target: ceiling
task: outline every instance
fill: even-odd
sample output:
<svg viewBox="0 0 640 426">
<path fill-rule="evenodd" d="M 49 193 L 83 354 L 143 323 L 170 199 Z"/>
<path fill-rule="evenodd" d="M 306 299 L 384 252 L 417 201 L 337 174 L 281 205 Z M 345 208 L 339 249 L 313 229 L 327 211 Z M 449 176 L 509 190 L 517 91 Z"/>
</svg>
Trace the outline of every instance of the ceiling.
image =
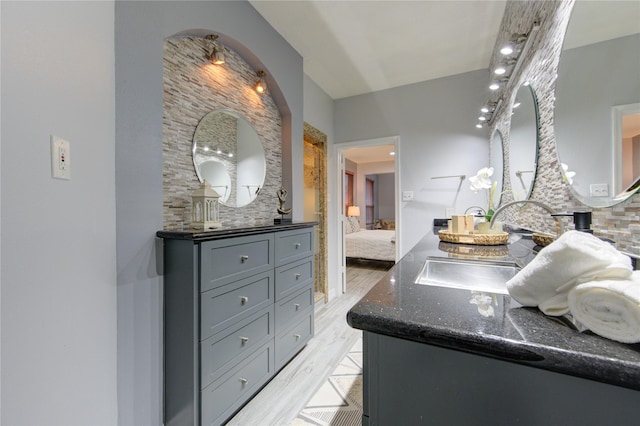
<svg viewBox="0 0 640 426">
<path fill-rule="evenodd" d="M 333 99 L 338 99 L 481 69 L 488 68 L 507 1 L 479 0 L 416 0 L 412 1 L 386 0 L 371 1 L 361 0 L 344 1 L 332 0 L 277 1 L 271 0 L 249 0 L 255 8 L 303 58 L 305 73 Z M 640 0 L 618 2 L 608 1 L 577 0 L 565 46 L 574 47 L 637 32 L 640 25 Z"/>
<path fill-rule="evenodd" d="M 377 162 L 394 161 L 395 157 L 390 153 L 394 151 L 394 145 L 377 145 L 379 146 L 359 147 L 347 149 L 343 151 L 346 159 L 358 164 Z"/>
<path fill-rule="evenodd" d="M 338 99 L 447 76 L 488 68 L 506 2 L 481 0 L 461 1 L 292 1 L 251 0 L 251 4 L 287 41 L 304 59 L 304 72 L 333 99 Z"/>
</svg>

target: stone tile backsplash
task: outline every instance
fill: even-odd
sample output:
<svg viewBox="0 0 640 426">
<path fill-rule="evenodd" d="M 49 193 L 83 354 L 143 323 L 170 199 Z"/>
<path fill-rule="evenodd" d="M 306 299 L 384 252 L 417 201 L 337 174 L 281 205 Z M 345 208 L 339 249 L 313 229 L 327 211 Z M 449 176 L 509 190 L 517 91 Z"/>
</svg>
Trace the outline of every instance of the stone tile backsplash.
<svg viewBox="0 0 640 426">
<path fill-rule="evenodd" d="M 206 52 L 211 51 L 211 42 L 200 37 L 172 37 L 164 41 L 163 68 L 164 92 L 163 103 L 163 227 L 167 230 L 181 230 L 189 225 L 191 214 L 191 192 L 200 185 L 194 169 L 191 154 L 194 132 L 200 120 L 211 111 L 222 109 L 231 110 L 240 114 L 254 127 L 262 142 L 266 159 L 266 175 L 262 189 L 255 200 L 246 206 L 239 208 L 220 205 L 220 221 L 224 227 L 271 224 L 277 215 L 278 200 L 276 194 L 282 183 L 281 116 L 270 94 L 258 95 L 253 88 L 257 78 L 256 71 L 237 53 L 225 46 L 226 64 L 213 66 L 206 58 Z"/>
</svg>

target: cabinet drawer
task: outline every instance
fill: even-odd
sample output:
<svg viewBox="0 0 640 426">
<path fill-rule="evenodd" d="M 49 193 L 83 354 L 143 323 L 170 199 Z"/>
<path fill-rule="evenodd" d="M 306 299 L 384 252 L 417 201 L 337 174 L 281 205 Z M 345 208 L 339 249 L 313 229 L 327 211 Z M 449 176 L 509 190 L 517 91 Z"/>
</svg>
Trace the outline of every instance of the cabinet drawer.
<svg viewBox="0 0 640 426">
<path fill-rule="evenodd" d="M 272 270 L 245 279 L 238 282 L 210 290 L 201 294 L 200 304 L 201 308 L 201 321 L 200 340 L 204 340 L 255 312 L 272 305 L 274 301 L 274 278 Z"/>
<path fill-rule="evenodd" d="M 273 341 L 260 348 L 253 354 L 218 380 L 205 389 L 201 390 L 201 425 L 220 425 L 251 397 L 274 373 Z"/>
<path fill-rule="evenodd" d="M 303 229 L 279 232 L 275 234 L 275 266 L 279 266 L 297 260 L 313 255 L 314 251 L 313 228 L 307 228 Z"/>
<path fill-rule="evenodd" d="M 275 279 L 275 295 L 276 301 L 280 300 L 285 297 L 291 295 L 309 284 L 313 285 L 314 262 L 312 258 L 307 258 L 300 261 L 295 262 L 276 268 Z"/>
<path fill-rule="evenodd" d="M 289 325 L 295 322 L 300 318 L 307 313 L 308 309 L 312 307 L 314 303 L 314 291 L 312 285 L 300 292 L 277 303 L 275 307 L 275 329 L 280 331 L 284 329 Z"/>
<path fill-rule="evenodd" d="M 314 330 L 313 319 L 313 310 L 309 309 L 305 317 L 291 328 L 275 338 L 275 360 L 276 368 L 278 369 L 288 362 L 309 340 L 313 334 Z"/>
<path fill-rule="evenodd" d="M 273 268 L 274 264 L 274 245 L 273 234 L 260 235 L 201 242 L 200 266 L 202 279 L 201 286 L 201 291 L 206 291 Z"/>
<path fill-rule="evenodd" d="M 269 308 L 238 323 L 232 327 L 200 343 L 201 363 L 201 388 L 205 387 L 234 365 L 247 356 L 257 347 L 274 337 L 274 329 L 273 308 Z"/>
</svg>

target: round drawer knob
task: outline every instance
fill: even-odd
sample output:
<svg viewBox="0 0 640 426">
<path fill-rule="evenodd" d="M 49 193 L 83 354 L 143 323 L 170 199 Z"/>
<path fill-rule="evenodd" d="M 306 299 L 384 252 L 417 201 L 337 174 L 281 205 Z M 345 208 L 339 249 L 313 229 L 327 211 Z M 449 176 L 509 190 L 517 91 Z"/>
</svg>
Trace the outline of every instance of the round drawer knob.
<svg viewBox="0 0 640 426">
<path fill-rule="evenodd" d="M 301 335 L 297 334 L 294 335 L 294 336 L 296 340 L 296 341 L 300 339 L 301 337 Z"/>
<path fill-rule="evenodd" d="M 241 303 L 241 305 L 246 305 L 248 302 L 248 297 L 244 296 L 242 296 L 240 297 Z"/>
<path fill-rule="evenodd" d="M 241 262 L 244 263 L 247 261 L 248 261 L 249 257 L 250 256 L 244 255 L 242 256 L 241 257 Z"/>
<path fill-rule="evenodd" d="M 242 337 L 240 338 L 243 345 L 247 344 L 249 340 L 249 338 L 247 337 Z"/>
<path fill-rule="evenodd" d="M 296 243 L 295 246 L 296 250 L 297 249 L 301 247 L 301 243 Z"/>
<path fill-rule="evenodd" d="M 243 386 L 248 384 L 249 380 L 248 382 L 248 379 L 244 378 L 241 378 L 239 379 Z"/>
<path fill-rule="evenodd" d="M 298 311 L 300 308 L 300 304 L 295 304 L 294 307 L 295 307 L 295 311 Z"/>
<path fill-rule="evenodd" d="M 296 280 L 299 280 L 300 279 L 302 275 L 300 274 L 296 274 L 295 277 Z"/>
</svg>

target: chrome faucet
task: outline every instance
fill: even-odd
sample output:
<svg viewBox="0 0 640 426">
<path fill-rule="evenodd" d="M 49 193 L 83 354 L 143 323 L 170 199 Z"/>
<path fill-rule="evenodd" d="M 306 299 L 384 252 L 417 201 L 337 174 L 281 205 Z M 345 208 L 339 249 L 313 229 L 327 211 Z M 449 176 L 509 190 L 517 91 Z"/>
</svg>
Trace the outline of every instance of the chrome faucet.
<svg viewBox="0 0 640 426">
<path fill-rule="evenodd" d="M 489 227 L 491 230 L 495 221 L 498 216 L 502 211 L 511 206 L 519 204 L 533 204 L 538 206 L 548 211 L 552 216 L 555 220 L 557 224 L 557 236 L 563 235 L 564 231 L 564 227 L 561 221 L 554 215 L 554 211 L 547 205 L 541 202 L 533 200 L 524 200 L 520 201 L 516 201 L 510 202 L 500 206 L 494 213 L 491 219 Z"/>
<path fill-rule="evenodd" d="M 470 207 L 466 209 L 464 213 L 465 215 L 472 209 L 477 209 L 476 214 L 476 215 L 480 216 L 478 215 L 486 216 L 487 214 L 486 212 L 482 207 L 478 206 L 470 206 Z"/>
</svg>

